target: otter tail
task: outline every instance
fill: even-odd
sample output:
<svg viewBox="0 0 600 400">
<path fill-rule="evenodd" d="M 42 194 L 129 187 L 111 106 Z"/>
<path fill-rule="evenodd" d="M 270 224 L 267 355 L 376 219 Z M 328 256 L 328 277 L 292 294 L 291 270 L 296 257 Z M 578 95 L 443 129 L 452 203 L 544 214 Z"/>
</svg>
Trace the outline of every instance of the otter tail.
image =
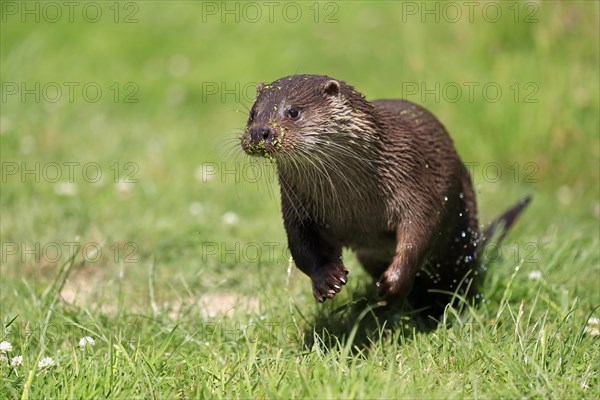
<svg viewBox="0 0 600 400">
<path fill-rule="evenodd" d="M 531 201 L 531 196 L 527 196 L 488 225 L 482 234 L 482 242 L 484 246 L 493 235 L 498 235 L 497 242 L 500 243 L 510 228 L 524 209 Z"/>
</svg>

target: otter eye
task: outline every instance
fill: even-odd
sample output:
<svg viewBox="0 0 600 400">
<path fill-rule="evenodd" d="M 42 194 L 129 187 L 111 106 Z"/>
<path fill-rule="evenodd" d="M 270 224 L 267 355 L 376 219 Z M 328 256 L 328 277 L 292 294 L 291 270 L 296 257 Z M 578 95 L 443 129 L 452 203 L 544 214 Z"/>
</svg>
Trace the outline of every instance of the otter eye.
<svg viewBox="0 0 600 400">
<path fill-rule="evenodd" d="M 300 114 L 300 110 L 294 107 L 292 107 L 287 110 L 287 116 L 292 119 L 294 120 L 298 118 Z"/>
</svg>

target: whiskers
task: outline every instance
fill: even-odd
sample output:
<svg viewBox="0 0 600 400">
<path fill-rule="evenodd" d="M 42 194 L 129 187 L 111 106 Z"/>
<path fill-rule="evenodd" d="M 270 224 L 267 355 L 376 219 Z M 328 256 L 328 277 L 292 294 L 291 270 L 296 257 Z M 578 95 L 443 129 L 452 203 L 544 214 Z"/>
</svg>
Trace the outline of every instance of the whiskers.
<svg viewBox="0 0 600 400">
<path fill-rule="evenodd" d="M 372 150 L 377 147 L 362 142 L 372 139 L 339 135 L 333 140 L 322 132 L 317 134 L 303 133 L 303 140 L 292 149 L 287 149 L 276 156 L 281 170 L 280 177 L 282 184 L 290 187 L 290 196 L 297 213 L 306 211 L 303 204 L 311 205 L 310 214 L 324 221 L 325 217 L 339 219 L 343 216 L 351 216 L 355 213 L 365 213 L 361 205 L 374 204 L 381 199 L 384 189 L 378 185 L 378 171 L 382 166 L 380 160 Z"/>
<path fill-rule="evenodd" d="M 234 180 L 236 184 L 236 191 L 240 184 L 253 186 L 261 199 L 267 198 L 271 200 L 276 200 L 274 185 L 277 179 L 277 175 L 274 163 L 265 158 L 248 155 L 241 147 L 241 141 L 243 134 L 243 129 L 222 140 L 221 153 L 221 159 L 225 160 L 221 168 L 221 176 L 222 180 Z M 242 198 L 248 196 L 243 194 Z"/>
<path fill-rule="evenodd" d="M 243 131 L 241 130 L 226 138 L 222 139 L 222 144 L 220 147 L 220 155 L 222 159 L 238 160 L 247 155 L 241 147 L 240 143 L 243 135 Z"/>
</svg>

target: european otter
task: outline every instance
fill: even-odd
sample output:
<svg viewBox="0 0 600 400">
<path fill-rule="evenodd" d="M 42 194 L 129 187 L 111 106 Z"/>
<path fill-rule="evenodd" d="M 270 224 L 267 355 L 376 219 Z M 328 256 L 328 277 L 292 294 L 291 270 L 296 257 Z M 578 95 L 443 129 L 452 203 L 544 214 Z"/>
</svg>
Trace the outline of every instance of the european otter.
<svg viewBox="0 0 600 400">
<path fill-rule="evenodd" d="M 499 224 L 506 230 L 525 206 L 528 198 L 506 213 L 485 233 L 479 232 L 475 197 L 469 175 L 443 125 L 427 110 L 406 100 L 377 100 L 369 102 L 349 84 L 326 76 L 310 75 L 295 75 L 257 86 L 257 98 L 251 110 L 241 141 L 242 148 L 247 154 L 271 158 L 276 163 L 281 192 L 282 212 L 290 250 L 296 266 L 311 278 L 315 298 L 320 302 L 333 297 L 347 281 L 348 272 L 341 259 L 343 246 L 351 248 L 367 272 L 376 279 L 379 293 L 384 300 L 395 303 L 408 299 L 414 307 L 427 309 L 429 314 L 439 314 L 455 292 L 470 299 L 474 296 L 480 276 L 479 255 L 483 241 Z"/>
</svg>

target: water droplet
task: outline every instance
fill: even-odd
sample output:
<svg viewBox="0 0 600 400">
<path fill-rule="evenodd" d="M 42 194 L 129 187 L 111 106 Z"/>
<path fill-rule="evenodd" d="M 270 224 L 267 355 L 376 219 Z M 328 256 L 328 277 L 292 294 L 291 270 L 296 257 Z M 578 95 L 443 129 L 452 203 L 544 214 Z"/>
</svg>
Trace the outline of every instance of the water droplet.
<svg viewBox="0 0 600 400">
<path fill-rule="evenodd" d="M 463 231 L 462 233 L 461 231 L 461 235 L 463 238 L 466 237 L 466 232 Z"/>
<path fill-rule="evenodd" d="M 459 198 L 463 199 L 464 197 L 464 196 L 463 192 L 460 192 L 459 194 Z"/>
<path fill-rule="evenodd" d="M 446 201 L 448 201 L 448 197 L 446 196 L 444 196 L 444 201 L 448 202 Z"/>
</svg>

